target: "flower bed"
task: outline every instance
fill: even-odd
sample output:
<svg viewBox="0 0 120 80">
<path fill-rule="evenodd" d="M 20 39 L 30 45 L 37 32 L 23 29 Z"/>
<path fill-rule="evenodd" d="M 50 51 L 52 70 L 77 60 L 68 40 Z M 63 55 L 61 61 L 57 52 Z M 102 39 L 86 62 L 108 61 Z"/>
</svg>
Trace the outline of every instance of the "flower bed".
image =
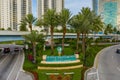
<svg viewBox="0 0 120 80">
<path fill-rule="evenodd" d="M 31 72 L 34 76 L 34 80 L 39 80 L 38 77 L 38 73 L 36 72 L 31 71 Z"/>
<path fill-rule="evenodd" d="M 72 80 L 72 76 L 70 75 L 63 75 L 65 76 L 61 75 L 50 75 L 48 76 L 49 80 Z"/>
</svg>

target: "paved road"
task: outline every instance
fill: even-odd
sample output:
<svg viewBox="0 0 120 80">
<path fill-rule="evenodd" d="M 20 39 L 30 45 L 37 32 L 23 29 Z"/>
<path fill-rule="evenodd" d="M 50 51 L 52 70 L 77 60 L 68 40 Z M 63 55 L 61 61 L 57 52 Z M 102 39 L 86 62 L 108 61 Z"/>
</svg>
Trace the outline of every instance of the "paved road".
<svg viewBox="0 0 120 80">
<path fill-rule="evenodd" d="M 24 47 L 20 45 L 3 44 L 1 45 L 0 43 L 0 48 L 9 47 L 11 52 L 6 54 L 3 53 L 3 50 L 0 54 L 0 80 L 33 80 L 33 77 L 24 71 L 22 69 L 23 64 L 24 60 L 24 55 L 21 49 L 22 48 Z M 19 47 L 20 51 L 18 52 L 14 52 L 14 48 L 16 47 Z"/>
<path fill-rule="evenodd" d="M 14 51 L 14 47 L 17 47 L 14 45 L 0 45 L 0 47 L 5 48 L 3 47 L 8 47 L 12 50 L 11 51 L 10 53 L 4 54 L 2 52 L 2 55 L 0 55 L 0 80 L 15 80 L 18 73 L 21 68 L 22 59 L 23 57 L 23 53 L 19 52 L 12 52 Z"/>
<path fill-rule="evenodd" d="M 9 76 L 10 78 L 11 71 L 14 67 L 14 65 L 17 59 L 19 54 L 14 54 L 10 55 L 6 55 L 6 56 L 2 61 L 0 64 L 0 80 L 8 80 Z"/>
<path fill-rule="evenodd" d="M 120 54 L 115 53 L 116 49 L 119 48 L 120 48 L 120 45 L 115 45 L 117 46 L 113 46 L 105 49 L 101 55 L 100 53 L 98 64 L 98 68 L 99 80 L 120 80 Z"/>
</svg>

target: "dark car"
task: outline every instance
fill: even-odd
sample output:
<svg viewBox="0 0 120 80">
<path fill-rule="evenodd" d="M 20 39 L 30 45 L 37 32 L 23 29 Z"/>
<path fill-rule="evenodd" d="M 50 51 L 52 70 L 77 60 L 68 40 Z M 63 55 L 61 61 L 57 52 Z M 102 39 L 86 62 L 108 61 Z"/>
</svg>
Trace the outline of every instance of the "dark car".
<svg viewBox="0 0 120 80">
<path fill-rule="evenodd" d="M 120 54 L 120 48 L 118 48 L 117 50 L 116 48 L 116 53 Z"/>
<path fill-rule="evenodd" d="M 9 53 L 10 52 L 10 48 L 4 48 L 3 52 L 5 53 Z"/>
<path fill-rule="evenodd" d="M 19 50 L 18 46 L 17 48 L 16 46 L 14 49 L 14 52 L 18 52 Z"/>
</svg>

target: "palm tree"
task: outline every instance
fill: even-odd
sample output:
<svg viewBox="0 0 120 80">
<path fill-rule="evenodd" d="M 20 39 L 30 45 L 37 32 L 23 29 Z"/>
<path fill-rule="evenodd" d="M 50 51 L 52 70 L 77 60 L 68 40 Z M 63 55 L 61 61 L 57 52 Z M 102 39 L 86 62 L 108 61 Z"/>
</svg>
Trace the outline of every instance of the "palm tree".
<svg viewBox="0 0 120 80">
<path fill-rule="evenodd" d="M 32 15 L 34 14 L 27 14 L 25 18 L 23 18 L 22 22 L 26 22 L 24 23 L 28 24 L 29 27 L 31 32 L 32 32 L 32 25 L 36 20 L 36 18 Z"/>
<path fill-rule="evenodd" d="M 97 16 L 94 12 L 89 9 L 91 8 L 82 8 L 81 12 L 79 14 L 81 15 L 82 13 L 83 17 L 83 21 L 82 25 L 84 26 L 81 31 L 82 35 L 82 40 L 83 44 L 82 48 L 83 46 L 83 53 L 85 53 L 85 44 L 86 46 L 85 42 L 86 34 L 87 34 L 91 31 L 101 31 L 103 28 L 103 22 L 101 20 L 100 16 Z"/>
<path fill-rule="evenodd" d="M 54 26 L 55 28 L 58 24 L 57 19 L 58 21 L 57 17 L 58 19 L 58 16 L 56 12 L 54 11 L 56 10 L 50 9 L 48 10 L 47 11 L 44 15 L 44 21 L 49 28 L 50 28 L 51 38 L 51 54 L 54 54 L 54 44 L 53 41 L 54 43 L 53 38 Z"/>
<path fill-rule="evenodd" d="M 70 13 L 69 9 L 63 9 L 59 15 L 59 22 L 63 29 L 63 33 L 62 44 L 62 52 L 64 55 L 64 40 L 66 32 L 66 26 L 71 17 L 71 11 Z"/>
<path fill-rule="evenodd" d="M 80 27 L 80 31 L 82 35 L 82 51 L 84 55 L 84 60 L 83 65 L 85 68 L 86 64 L 86 49 L 87 45 L 86 42 L 86 38 L 87 34 L 91 32 L 92 31 L 97 31 L 102 30 L 102 26 L 103 28 L 102 24 L 103 24 L 99 16 L 95 15 L 95 13 L 94 12 L 89 9 L 91 8 L 82 8 L 81 12 L 79 12 L 78 16 L 80 21 L 81 18 L 81 26 L 83 27 Z"/>
<path fill-rule="evenodd" d="M 69 23 L 74 29 L 77 34 L 77 39 L 76 50 L 78 54 L 79 46 L 79 40 L 82 24 L 81 26 L 82 22 L 81 24 L 82 18 L 82 14 L 80 19 L 80 17 L 77 16 L 79 15 L 77 15 L 73 16 L 70 20 Z"/>
<path fill-rule="evenodd" d="M 115 43 L 117 38 L 118 38 L 117 35 L 117 28 L 115 26 L 113 29 L 113 33 L 115 37 Z"/>
<path fill-rule="evenodd" d="M 43 24 L 43 19 L 38 19 L 35 23 L 36 26 L 42 27 L 44 23 Z"/>
<path fill-rule="evenodd" d="M 106 35 L 113 32 L 113 26 L 110 24 L 108 24 L 105 29 L 104 32 Z"/>
<path fill-rule="evenodd" d="M 86 63 L 85 62 L 86 62 L 85 59 L 86 59 L 86 55 L 85 54 L 87 45 L 86 44 L 86 37 L 89 32 L 90 34 L 90 31 L 98 30 L 102 30 L 103 26 L 101 25 L 103 24 L 99 16 L 95 15 L 95 13 L 94 12 L 89 9 L 91 8 L 82 8 L 81 12 L 79 12 L 78 16 L 80 21 L 81 18 L 81 24 L 80 31 L 82 35 L 82 51 L 84 55 L 84 64 L 83 63 L 84 67 Z"/>
<path fill-rule="evenodd" d="M 26 35 L 25 35 L 22 37 L 29 41 L 31 41 L 33 50 L 34 61 L 32 62 L 36 63 L 36 42 L 44 41 L 43 40 L 43 35 L 38 33 L 37 31 L 32 31 L 30 34 Z"/>
<path fill-rule="evenodd" d="M 27 31 L 26 24 L 27 26 L 26 22 L 22 22 L 21 20 L 20 27 L 20 31 Z"/>
</svg>

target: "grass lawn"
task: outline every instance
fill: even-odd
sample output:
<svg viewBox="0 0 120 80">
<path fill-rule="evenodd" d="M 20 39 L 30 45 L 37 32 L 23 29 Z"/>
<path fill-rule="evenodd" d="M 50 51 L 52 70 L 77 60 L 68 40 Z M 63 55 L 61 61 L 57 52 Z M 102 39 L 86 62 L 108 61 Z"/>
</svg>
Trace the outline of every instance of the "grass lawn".
<svg viewBox="0 0 120 80">
<path fill-rule="evenodd" d="M 34 71 L 38 73 L 39 77 L 39 80 L 48 80 L 47 77 L 46 73 L 61 73 L 59 74 L 63 76 L 64 73 L 69 73 L 74 72 L 73 79 L 74 80 L 80 80 L 81 76 L 81 71 L 82 69 L 80 68 L 67 70 L 62 71 L 64 70 L 39 70 L 38 71 L 37 66 L 43 66 L 52 67 L 56 67 L 71 66 L 78 65 L 82 64 L 79 62 L 79 63 L 65 64 L 56 64 L 58 65 L 54 64 L 41 64 L 40 61 L 42 60 L 40 56 L 38 57 L 37 55 L 37 64 L 33 64 L 33 63 L 29 61 L 27 57 L 25 58 L 24 67 L 23 65 L 24 70 L 30 71 Z M 65 51 L 64 49 L 65 53 L 65 55 L 73 55 L 74 53 L 74 52 L 71 48 L 67 47 L 65 47 Z M 52 55 L 50 54 L 51 50 L 52 49 L 49 49 L 45 51 L 42 53 L 45 55 Z M 58 48 L 55 48 L 54 53 L 54 55 L 58 56 L 57 49 Z"/>
<path fill-rule="evenodd" d="M 64 55 L 73 55 L 74 53 L 73 49 L 69 47 L 65 47 L 64 52 L 65 52 Z M 51 49 L 47 49 L 47 50 L 42 53 L 49 56 L 51 55 Z M 54 54 L 52 54 L 58 56 L 57 46 L 56 48 L 55 46 L 54 50 Z"/>
</svg>

